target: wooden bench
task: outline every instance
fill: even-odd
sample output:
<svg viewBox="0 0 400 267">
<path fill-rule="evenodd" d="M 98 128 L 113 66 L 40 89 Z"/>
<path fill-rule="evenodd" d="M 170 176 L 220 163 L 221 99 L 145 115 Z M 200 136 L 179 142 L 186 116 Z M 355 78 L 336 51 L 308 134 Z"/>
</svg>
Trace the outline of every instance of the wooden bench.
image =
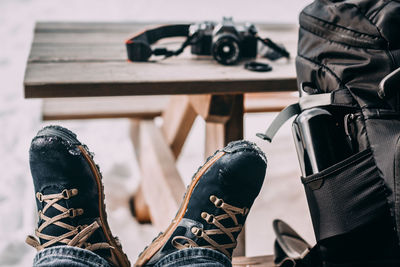
<svg viewBox="0 0 400 267">
<path fill-rule="evenodd" d="M 62 120 L 85 119 L 122 118 L 150 119 L 161 115 L 163 110 L 167 107 L 170 96 L 124 96 L 122 97 L 87 97 L 65 98 L 47 98 L 43 99 L 42 112 L 42 120 Z M 288 105 L 297 101 L 296 93 L 290 92 L 277 92 L 275 93 L 259 93 L 245 94 L 244 109 L 246 113 L 267 112 L 278 112 Z"/>
</svg>

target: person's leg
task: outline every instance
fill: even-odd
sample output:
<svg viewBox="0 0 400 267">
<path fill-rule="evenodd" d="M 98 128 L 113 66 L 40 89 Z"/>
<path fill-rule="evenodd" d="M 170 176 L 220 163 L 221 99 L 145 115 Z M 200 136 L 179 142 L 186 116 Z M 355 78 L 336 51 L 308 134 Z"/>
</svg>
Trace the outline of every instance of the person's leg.
<svg viewBox="0 0 400 267">
<path fill-rule="evenodd" d="M 108 226 L 105 209 L 103 188 L 100 171 L 87 147 L 78 141 L 75 134 L 64 128 L 56 126 L 52 126 L 43 128 L 32 141 L 30 151 L 30 165 L 32 174 L 39 217 L 39 221 L 35 233 L 37 238 L 28 235 L 26 242 L 39 251 L 34 261 L 34 266 L 107 266 L 111 265 L 120 266 L 131 266 L 121 247 L 120 243 L 112 234 Z"/>
<path fill-rule="evenodd" d="M 134 266 L 198 266 L 231 266 L 232 253 L 237 244 L 236 239 L 243 227 L 249 211 L 263 184 L 266 168 L 266 158 L 259 148 L 253 143 L 245 141 L 230 142 L 227 147 L 218 151 L 206 161 L 204 165 L 196 172 L 188 188 L 180 208 L 172 222 L 165 232 L 159 235 L 139 256 Z"/>
<path fill-rule="evenodd" d="M 113 267 L 105 259 L 95 253 L 88 250 L 70 246 L 56 246 L 41 250 L 34 258 L 33 267 Z"/>
<path fill-rule="evenodd" d="M 197 247 L 195 248 L 189 248 L 173 252 L 164 257 L 156 263 L 154 267 L 182 267 L 186 266 L 201 267 L 232 267 L 231 261 L 229 258 L 220 252 L 214 249 L 201 248 Z"/>
</svg>

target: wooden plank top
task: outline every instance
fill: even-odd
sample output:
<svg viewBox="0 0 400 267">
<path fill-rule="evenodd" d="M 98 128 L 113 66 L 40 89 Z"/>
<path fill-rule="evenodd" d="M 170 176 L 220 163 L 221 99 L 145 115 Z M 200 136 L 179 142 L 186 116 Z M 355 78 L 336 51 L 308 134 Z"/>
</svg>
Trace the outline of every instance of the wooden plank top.
<svg viewBox="0 0 400 267">
<path fill-rule="evenodd" d="M 270 63 L 273 67 L 273 71 L 266 73 L 251 72 L 243 68 L 243 63 L 235 66 L 222 66 L 209 57 L 197 57 L 190 54 L 190 48 L 186 49 L 182 55 L 164 60 L 153 62 L 132 63 L 127 61 L 124 40 L 134 33 L 157 24 L 135 23 L 65 23 L 41 22 L 36 24 L 34 37 L 24 79 L 25 97 L 30 98 L 98 96 L 150 95 L 182 94 L 264 92 L 269 91 L 291 91 L 296 90 L 296 80 L 294 62 L 294 56 L 296 55 L 297 27 L 293 25 L 257 25 L 261 37 L 268 37 L 276 42 L 285 44 L 292 56 L 291 60 L 283 59 Z M 179 38 L 165 40 L 165 42 L 179 44 L 185 39 Z M 261 62 L 267 59 L 256 59 Z"/>
</svg>

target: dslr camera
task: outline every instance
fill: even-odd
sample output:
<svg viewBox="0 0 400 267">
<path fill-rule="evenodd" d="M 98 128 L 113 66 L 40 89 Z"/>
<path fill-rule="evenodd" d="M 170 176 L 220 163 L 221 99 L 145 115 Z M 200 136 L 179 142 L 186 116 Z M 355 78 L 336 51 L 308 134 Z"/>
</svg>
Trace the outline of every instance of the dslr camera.
<svg viewBox="0 0 400 267">
<path fill-rule="evenodd" d="M 242 58 L 255 58 L 257 55 L 257 30 L 253 24 L 246 24 L 242 26 L 236 26 L 233 21 L 233 19 L 224 17 L 221 23 L 217 24 L 213 22 L 204 22 L 191 25 L 189 29 L 189 36 L 191 36 L 191 53 L 197 55 L 211 55 L 220 63 L 226 65 L 232 65 L 237 63 Z"/>
</svg>

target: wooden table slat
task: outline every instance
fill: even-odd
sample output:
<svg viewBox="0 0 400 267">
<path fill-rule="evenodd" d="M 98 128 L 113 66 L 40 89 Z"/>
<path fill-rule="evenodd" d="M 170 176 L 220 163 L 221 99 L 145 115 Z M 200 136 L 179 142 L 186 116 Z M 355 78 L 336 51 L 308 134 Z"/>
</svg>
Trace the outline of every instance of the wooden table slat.
<svg viewBox="0 0 400 267">
<path fill-rule="evenodd" d="M 90 96 L 155 95 L 177 94 L 230 93 L 297 90 L 293 56 L 291 60 L 283 59 L 270 63 L 273 67 L 273 71 L 266 73 L 251 72 L 243 68 L 243 64 L 227 67 L 219 64 L 209 57 L 198 57 L 191 55 L 189 47 L 181 56 L 157 62 L 133 63 L 126 61 L 126 53 L 123 40 L 135 29 L 142 29 L 151 24 L 119 23 L 38 23 L 36 29 L 34 40 L 29 58 L 24 81 L 25 89 L 25 97 L 67 97 Z M 292 25 L 267 25 L 262 27 L 271 30 L 260 34 L 285 44 L 294 56 L 296 52 L 297 27 Z M 261 61 L 268 62 L 264 59 L 257 59 Z"/>
<path fill-rule="evenodd" d="M 69 45 L 61 44 L 41 44 L 33 43 L 28 60 L 29 63 L 50 63 L 85 62 L 92 62 L 115 61 L 126 62 L 126 48 L 121 44 L 95 44 L 91 45 L 85 44 L 73 44 Z"/>
<path fill-rule="evenodd" d="M 52 63 L 43 64 L 39 63 L 29 63 L 25 78 L 25 97 L 59 97 L 94 96 L 131 95 L 180 94 L 226 93 L 277 91 L 291 91 L 296 90 L 295 68 L 291 64 L 284 62 L 276 62 L 272 72 L 261 73 L 246 71 L 240 66 L 225 67 L 208 60 L 190 60 L 181 58 L 171 59 L 172 60 L 156 63 L 142 63 L 110 62 Z"/>
</svg>

